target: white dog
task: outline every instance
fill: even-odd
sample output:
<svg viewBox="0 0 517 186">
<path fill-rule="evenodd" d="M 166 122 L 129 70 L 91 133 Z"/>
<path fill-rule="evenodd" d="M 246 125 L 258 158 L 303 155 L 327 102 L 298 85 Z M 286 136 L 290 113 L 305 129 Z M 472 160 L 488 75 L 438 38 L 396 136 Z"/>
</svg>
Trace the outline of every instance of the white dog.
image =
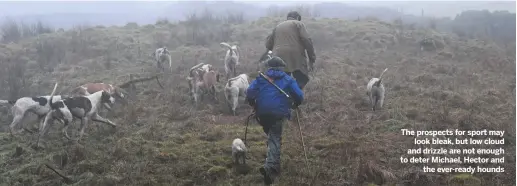
<svg viewBox="0 0 517 186">
<path fill-rule="evenodd" d="M 246 157 L 246 153 L 247 149 L 244 143 L 240 138 L 237 138 L 233 140 L 232 145 L 232 158 L 235 164 L 240 164 L 240 161 L 238 160 L 242 160 L 242 164 L 246 164 L 246 160 L 245 162 Z"/>
<path fill-rule="evenodd" d="M 378 78 L 373 78 L 368 82 L 367 87 L 367 91 L 366 93 L 369 97 L 370 103 L 372 106 L 372 110 L 375 111 L 376 109 L 376 105 L 379 104 L 379 108 L 382 108 L 384 100 L 385 94 L 385 89 L 382 82 L 382 77 L 384 73 L 389 69 L 387 67 L 381 74 Z"/>
<path fill-rule="evenodd" d="M 225 70 L 227 79 L 229 79 L 236 76 L 236 66 L 239 65 L 239 61 L 240 55 L 239 49 L 237 45 L 230 46 L 228 43 L 223 42 L 219 45 L 229 48 L 228 49 L 225 56 L 224 62 L 225 66 Z"/>
<path fill-rule="evenodd" d="M 247 89 L 249 86 L 249 78 L 247 74 L 240 74 L 239 76 L 229 79 L 225 87 L 225 91 L 224 91 L 227 102 L 229 107 L 233 113 L 234 117 L 236 114 L 236 109 L 238 105 L 239 96 L 240 97 L 246 97 L 246 93 Z"/>
<path fill-rule="evenodd" d="M 43 122 L 46 115 L 51 109 L 49 100 L 51 96 L 39 96 L 37 97 L 23 97 L 16 100 L 0 100 L 0 104 L 8 104 L 13 105 L 11 111 L 13 116 L 13 120 L 9 127 L 10 127 L 10 132 L 13 137 L 15 133 L 19 133 L 21 131 L 14 131 L 14 129 L 23 119 L 28 111 L 37 115 L 39 123 Z M 53 101 L 58 101 L 62 99 L 63 96 L 57 95 L 53 97 Z"/>
<path fill-rule="evenodd" d="M 155 50 L 154 55 L 156 56 L 154 56 L 157 63 L 157 67 L 160 68 L 158 69 L 164 71 L 165 69 L 163 66 L 163 65 L 168 59 L 169 65 L 169 69 L 172 73 L 172 63 L 170 54 L 169 50 L 165 47 L 163 47 Z"/>
</svg>

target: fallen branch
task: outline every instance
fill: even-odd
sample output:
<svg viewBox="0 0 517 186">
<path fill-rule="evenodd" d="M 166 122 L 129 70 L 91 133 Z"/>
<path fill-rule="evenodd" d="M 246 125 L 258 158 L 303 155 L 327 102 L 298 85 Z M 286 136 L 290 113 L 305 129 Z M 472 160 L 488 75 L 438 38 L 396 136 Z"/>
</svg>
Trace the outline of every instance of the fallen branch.
<svg viewBox="0 0 517 186">
<path fill-rule="evenodd" d="M 30 129 L 28 129 L 24 127 L 22 128 L 27 132 L 31 133 L 32 134 L 36 132 L 38 132 Z"/>
<path fill-rule="evenodd" d="M 72 183 L 73 181 L 72 179 L 68 177 L 63 175 L 63 174 L 59 172 L 51 166 L 49 164 L 45 164 L 46 167 L 50 169 L 65 180 L 66 183 Z"/>
<path fill-rule="evenodd" d="M 158 77 L 156 75 L 156 80 L 159 86 L 160 86 L 163 90 L 164 88 L 160 82 Z"/>
<path fill-rule="evenodd" d="M 158 77 L 162 75 L 163 74 L 159 74 L 149 77 L 134 79 L 124 83 L 118 86 L 118 87 L 123 88 L 127 88 L 131 85 L 136 83 L 148 81 L 155 79 L 157 80 L 159 86 L 163 89 L 163 87 L 159 81 Z"/>
</svg>

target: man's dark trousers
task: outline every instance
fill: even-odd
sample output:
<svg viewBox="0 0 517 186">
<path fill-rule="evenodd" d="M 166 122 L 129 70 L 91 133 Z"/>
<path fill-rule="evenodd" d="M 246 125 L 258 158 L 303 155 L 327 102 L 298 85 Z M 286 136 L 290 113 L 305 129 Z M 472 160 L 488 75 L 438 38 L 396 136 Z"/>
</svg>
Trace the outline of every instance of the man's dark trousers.
<svg viewBox="0 0 517 186">
<path fill-rule="evenodd" d="M 303 89 L 309 81 L 309 77 L 300 71 L 298 70 L 293 71 L 295 72 L 285 72 L 289 75 L 295 78 L 297 83 L 301 90 L 303 90 Z"/>
</svg>

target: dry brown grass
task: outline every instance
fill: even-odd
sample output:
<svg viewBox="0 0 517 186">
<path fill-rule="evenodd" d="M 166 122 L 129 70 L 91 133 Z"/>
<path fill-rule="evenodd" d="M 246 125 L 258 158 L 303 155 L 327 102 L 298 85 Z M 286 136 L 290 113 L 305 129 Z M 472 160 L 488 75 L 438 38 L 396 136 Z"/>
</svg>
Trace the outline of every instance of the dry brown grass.
<svg viewBox="0 0 517 186">
<path fill-rule="evenodd" d="M 483 185 L 515 185 L 515 159 L 515 56 L 506 56 L 503 50 L 490 43 L 485 44 L 474 40 L 461 40 L 454 36 L 425 30 L 400 30 L 391 24 L 372 20 L 350 21 L 335 19 L 305 20 L 315 43 L 318 58 L 313 79 L 306 87 L 306 101 L 301 107 L 303 114 L 301 119 L 311 167 L 310 172 L 305 169 L 303 153 L 297 127 L 291 122 L 284 129 L 282 160 L 282 175 L 278 185 L 359 185 L 369 184 L 442 185 L 464 183 L 454 174 L 430 174 L 421 172 L 421 165 L 401 164 L 399 159 L 412 144 L 412 138 L 399 135 L 402 128 L 423 130 L 438 129 L 495 129 L 507 131 L 505 147 L 507 153 L 504 174 L 475 174 L 471 181 Z M 95 28 L 41 35 L 39 39 L 56 48 L 52 54 L 54 67 L 39 68 L 37 60 L 40 55 L 34 49 L 36 38 L 27 39 L 18 44 L 2 45 L 0 59 L 3 65 L 26 65 L 20 96 L 47 94 L 55 81 L 61 80 L 61 91 L 88 82 L 99 81 L 118 84 L 127 81 L 130 73 L 145 75 L 155 73 L 155 67 L 149 54 L 163 43 L 172 51 L 175 73 L 161 79 L 166 89 L 161 89 L 153 82 L 137 84 L 137 97 L 128 106 L 117 110 L 113 119 L 119 126 L 116 130 L 95 122 L 91 124 L 82 144 L 74 144 L 64 141 L 57 130 L 60 126 L 53 126 L 45 139 L 46 149 L 37 151 L 29 147 L 36 135 L 24 134 L 21 139 L 11 140 L 6 133 L 0 133 L 0 185 L 60 185 L 62 180 L 42 164 L 49 162 L 78 181 L 73 185 L 260 185 L 262 179 L 257 169 L 265 159 L 265 137 L 260 127 L 254 123 L 249 128 L 250 159 L 247 167 L 236 169 L 231 164 L 231 139 L 244 136 L 244 118 L 251 110 L 247 107 L 236 117 L 231 116 L 225 104 L 206 101 L 207 105 L 196 111 L 187 94 L 186 69 L 200 62 L 210 63 L 223 71 L 224 48 L 218 46 L 217 34 L 226 34 L 217 29 L 200 29 L 198 38 L 188 34 L 190 27 L 180 24 L 161 23 L 156 25 Z M 255 63 L 264 49 L 263 40 L 273 26 L 283 19 L 277 18 L 263 18 L 251 23 L 231 26 L 231 41 L 238 42 L 244 54 L 238 72 L 250 73 L 256 68 Z M 388 66 L 384 82 L 387 90 L 384 109 L 372 114 L 368 106 L 364 88 L 369 79 L 376 76 Z M 417 42 L 425 36 L 432 37 L 441 44 L 436 51 L 421 52 Z M 24 153 L 13 157 L 16 147 L 21 147 Z M 203 46 L 195 42 L 210 43 Z M 10 122 L 3 117 L 6 126 Z M 1 95 L 7 97 L 5 89 Z M 224 99 L 220 91 L 219 100 Z"/>
</svg>

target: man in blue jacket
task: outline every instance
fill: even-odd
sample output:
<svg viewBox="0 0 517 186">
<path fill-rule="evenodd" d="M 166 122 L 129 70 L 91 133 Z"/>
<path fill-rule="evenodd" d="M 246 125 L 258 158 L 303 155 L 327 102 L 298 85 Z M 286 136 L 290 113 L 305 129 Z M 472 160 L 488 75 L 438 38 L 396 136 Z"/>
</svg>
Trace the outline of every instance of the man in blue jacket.
<svg viewBox="0 0 517 186">
<path fill-rule="evenodd" d="M 264 73 L 265 77 L 259 76 L 252 82 L 247 90 L 247 100 L 250 105 L 255 108 L 256 115 L 260 125 L 262 125 L 264 131 L 268 136 L 268 141 L 267 143 L 268 149 L 266 161 L 264 167 L 259 168 L 262 175 L 263 174 L 265 184 L 271 184 L 276 177 L 280 175 L 280 160 L 281 142 L 282 128 L 287 119 L 290 119 L 291 115 L 290 108 L 296 108 L 302 103 L 304 95 L 297 83 L 296 80 L 284 72 L 283 69 L 286 65 L 284 61 L 278 57 L 273 57 L 272 59 L 268 60 L 267 65 L 269 69 Z M 266 79 L 265 78 L 269 79 L 286 93 L 290 95 L 291 99 L 286 96 Z"/>
</svg>

